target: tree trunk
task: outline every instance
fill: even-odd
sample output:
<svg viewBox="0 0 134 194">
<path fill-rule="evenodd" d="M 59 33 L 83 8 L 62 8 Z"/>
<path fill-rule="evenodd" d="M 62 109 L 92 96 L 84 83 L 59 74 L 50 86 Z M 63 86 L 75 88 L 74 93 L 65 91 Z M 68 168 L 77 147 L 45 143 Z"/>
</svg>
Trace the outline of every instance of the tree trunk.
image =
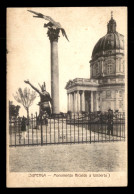
<svg viewBox="0 0 134 194">
<path fill-rule="evenodd" d="M 29 108 L 26 108 L 27 113 L 27 117 L 28 123 L 29 125 Z"/>
<path fill-rule="evenodd" d="M 27 113 L 27 119 L 29 119 L 29 108 L 26 109 Z"/>
</svg>

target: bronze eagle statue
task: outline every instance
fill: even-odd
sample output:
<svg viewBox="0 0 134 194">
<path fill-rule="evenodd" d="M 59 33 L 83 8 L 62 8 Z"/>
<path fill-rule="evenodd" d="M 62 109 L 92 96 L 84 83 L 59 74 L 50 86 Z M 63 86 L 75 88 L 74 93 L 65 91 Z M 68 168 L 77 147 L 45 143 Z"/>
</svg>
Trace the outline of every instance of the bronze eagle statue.
<svg viewBox="0 0 134 194">
<path fill-rule="evenodd" d="M 26 10 L 36 15 L 32 16 L 35 17 L 40 18 L 50 21 L 46 24 L 44 24 L 44 27 L 48 27 L 49 29 L 49 27 L 54 29 L 58 29 L 61 30 L 63 36 L 65 36 L 68 41 L 69 41 L 66 33 L 64 29 L 65 28 L 62 28 L 61 24 L 59 22 L 55 22 L 50 16 L 47 16 L 37 12 L 30 10 Z"/>
</svg>

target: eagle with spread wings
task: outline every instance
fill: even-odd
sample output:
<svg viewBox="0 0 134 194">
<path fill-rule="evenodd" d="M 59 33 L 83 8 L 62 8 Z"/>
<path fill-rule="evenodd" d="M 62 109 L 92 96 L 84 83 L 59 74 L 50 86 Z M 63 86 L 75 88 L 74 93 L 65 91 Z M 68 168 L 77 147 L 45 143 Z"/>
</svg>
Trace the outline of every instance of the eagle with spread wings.
<svg viewBox="0 0 134 194">
<path fill-rule="evenodd" d="M 66 33 L 64 29 L 65 28 L 62 28 L 61 24 L 59 22 L 55 22 L 50 16 L 46 16 L 40 13 L 34 12 L 36 11 L 26 10 L 36 15 L 32 16 L 35 17 L 40 18 L 50 21 L 46 24 L 44 24 L 44 27 L 48 27 L 49 29 L 49 27 L 54 29 L 58 29 L 61 30 L 63 36 L 65 36 L 68 41 L 69 41 Z"/>
</svg>

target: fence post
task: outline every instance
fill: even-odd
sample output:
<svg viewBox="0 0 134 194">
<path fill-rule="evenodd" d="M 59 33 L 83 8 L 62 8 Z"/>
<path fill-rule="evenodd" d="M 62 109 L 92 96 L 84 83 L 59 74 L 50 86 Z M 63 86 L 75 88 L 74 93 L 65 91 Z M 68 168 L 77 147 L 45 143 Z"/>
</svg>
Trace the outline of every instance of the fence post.
<svg viewBox="0 0 134 194">
<path fill-rule="evenodd" d="M 41 130 L 41 145 L 43 145 L 43 136 L 42 123 L 42 113 L 40 117 Z"/>
<path fill-rule="evenodd" d="M 15 121 L 15 148 L 16 146 L 16 127 L 17 129 L 16 119 Z"/>
<path fill-rule="evenodd" d="M 62 144 L 64 142 L 64 138 L 63 127 L 63 114 L 62 116 Z"/>
<path fill-rule="evenodd" d="M 33 114 L 31 114 L 32 127 L 32 145 L 33 143 Z"/>
<path fill-rule="evenodd" d="M 19 145 L 21 141 L 20 139 L 21 139 L 20 135 L 21 125 L 21 120 L 18 119 L 19 125 Z"/>
<path fill-rule="evenodd" d="M 55 142 L 55 113 L 54 115 L 54 144 Z"/>
<path fill-rule="evenodd" d="M 87 123 L 85 115 L 84 116 L 84 120 L 85 126 L 84 124 L 86 131 L 86 144 L 87 142 L 87 130 L 89 133 L 89 122 L 88 124 L 87 122 L 88 126 L 87 128 L 86 126 L 86 121 Z"/>
<path fill-rule="evenodd" d="M 68 142 L 68 138 L 67 131 L 67 113 L 66 115 L 66 142 Z"/>
<path fill-rule="evenodd" d="M 75 112 L 74 115 L 74 119 L 73 117 L 74 121 L 74 144 L 75 142 Z"/>
<path fill-rule="evenodd" d="M 78 123 L 78 144 L 79 142 L 79 112 L 77 113 Z"/>
<path fill-rule="evenodd" d="M 82 116 L 82 120 L 81 118 L 82 124 L 82 144 L 83 142 L 83 114 L 81 112 Z"/>
<path fill-rule="evenodd" d="M 11 116 L 9 119 L 9 129 L 10 141 L 10 145 L 12 145 L 12 127 Z"/>
<path fill-rule="evenodd" d="M 91 143 L 91 124 L 90 120 L 92 119 L 90 118 L 91 116 L 89 112 L 88 117 L 88 126 L 90 122 L 90 125 L 90 145 Z"/>
<path fill-rule="evenodd" d="M 35 123 L 36 127 L 35 125 L 36 128 L 36 142 L 38 145 L 38 130 L 37 117 L 37 113 L 36 111 L 35 116 L 36 122 L 35 120 L 36 124 Z"/>
<path fill-rule="evenodd" d="M 120 119 L 119 119 L 120 131 L 120 140 L 121 142 L 121 113 L 119 113 L 119 117 Z"/>
<path fill-rule="evenodd" d="M 72 120 L 71 122 L 72 116 L 72 112 L 69 117 L 70 121 L 69 119 L 70 125 L 70 143 L 71 141 L 71 124 Z"/>
<path fill-rule="evenodd" d="M 122 124 L 124 132 L 124 142 L 125 140 L 125 113 L 123 111 L 123 124 Z"/>
<path fill-rule="evenodd" d="M 59 114 L 57 118 L 58 120 L 58 144 L 60 141 L 60 135 L 59 122 L 59 118 L 60 120 Z"/>
<path fill-rule="evenodd" d="M 46 131 L 46 146 L 47 144 L 47 131 L 48 119 L 46 115 L 45 119 L 45 123 Z"/>
<path fill-rule="evenodd" d="M 51 142 L 51 119 L 52 117 L 50 115 L 50 144 Z"/>
</svg>

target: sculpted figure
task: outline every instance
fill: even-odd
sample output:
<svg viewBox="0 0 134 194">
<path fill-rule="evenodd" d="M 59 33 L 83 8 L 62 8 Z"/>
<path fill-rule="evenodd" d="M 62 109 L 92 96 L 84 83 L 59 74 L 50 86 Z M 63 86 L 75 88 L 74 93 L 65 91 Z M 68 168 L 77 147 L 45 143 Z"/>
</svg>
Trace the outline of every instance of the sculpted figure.
<svg viewBox="0 0 134 194">
<path fill-rule="evenodd" d="M 29 80 L 28 80 L 23 81 L 27 84 L 29 84 L 38 94 L 39 92 L 40 97 L 40 101 L 38 105 L 40 106 L 40 111 L 39 116 L 42 116 L 46 114 L 46 112 L 49 116 L 51 115 L 51 111 L 49 102 L 50 102 L 52 106 L 52 97 L 51 99 L 50 95 L 46 90 L 46 86 L 45 81 L 42 85 L 42 87 L 39 83 L 39 85 L 41 89 L 41 91 L 39 90 L 31 84 Z"/>
<path fill-rule="evenodd" d="M 61 31 L 63 36 L 65 36 L 65 38 L 69 41 L 66 33 L 64 29 L 59 22 L 54 21 L 50 16 L 47 16 L 37 12 L 31 10 L 27 10 L 30 12 L 36 15 L 32 16 L 36 18 L 41 18 L 46 20 L 49 21 L 46 25 L 45 23 L 44 26 L 46 29 L 47 27 L 49 31 L 50 29 L 53 30 L 51 29 Z"/>
</svg>

